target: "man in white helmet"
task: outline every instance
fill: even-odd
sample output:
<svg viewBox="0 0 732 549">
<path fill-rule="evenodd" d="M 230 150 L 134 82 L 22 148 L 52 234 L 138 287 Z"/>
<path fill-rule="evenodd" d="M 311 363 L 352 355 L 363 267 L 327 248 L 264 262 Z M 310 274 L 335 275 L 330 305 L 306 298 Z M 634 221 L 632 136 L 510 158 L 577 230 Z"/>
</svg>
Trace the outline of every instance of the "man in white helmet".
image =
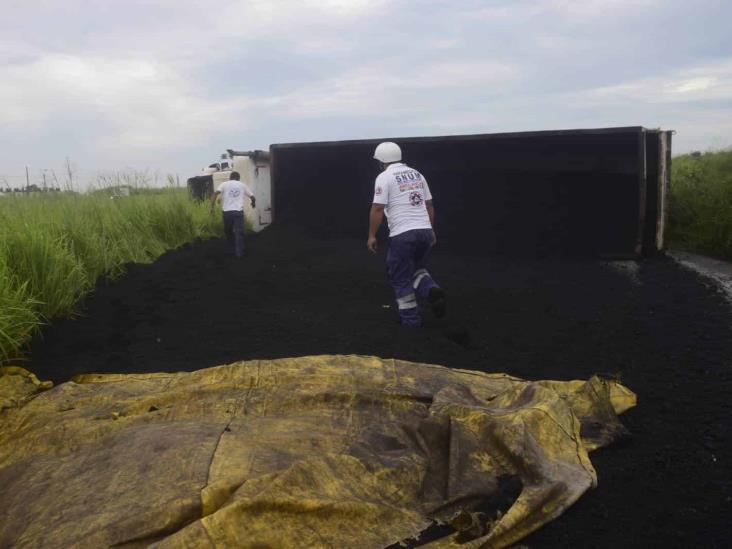
<svg viewBox="0 0 732 549">
<path fill-rule="evenodd" d="M 386 213 L 390 240 L 386 259 L 388 275 L 396 296 L 401 324 L 405 326 L 422 326 L 418 306 L 418 298 L 429 302 L 436 317 L 445 315 L 445 295 L 426 270 L 426 260 L 429 250 L 437 242 L 433 228 L 434 212 L 431 194 L 426 180 L 421 173 L 401 162 L 402 156 L 399 146 L 391 141 L 378 144 L 373 157 L 381 163 L 383 170 L 376 179 L 373 202 L 370 213 L 367 247 L 373 254 L 377 252 L 376 234 Z"/>
</svg>

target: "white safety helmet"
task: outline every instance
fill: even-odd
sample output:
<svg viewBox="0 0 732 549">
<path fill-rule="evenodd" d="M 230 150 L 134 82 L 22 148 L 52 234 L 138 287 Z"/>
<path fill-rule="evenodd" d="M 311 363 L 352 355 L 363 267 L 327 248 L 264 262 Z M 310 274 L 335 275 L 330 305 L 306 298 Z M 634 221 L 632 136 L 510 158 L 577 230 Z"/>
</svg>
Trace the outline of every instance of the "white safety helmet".
<svg viewBox="0 0 732 549">
<path fill-rule="evenodd" d="M 374 154 L 374 158 L 385 164 L 401 161 L 402 157 L 401 149 L 396 143 L 390 142 L 381 142 L 376 148 Z"/>
</svg>

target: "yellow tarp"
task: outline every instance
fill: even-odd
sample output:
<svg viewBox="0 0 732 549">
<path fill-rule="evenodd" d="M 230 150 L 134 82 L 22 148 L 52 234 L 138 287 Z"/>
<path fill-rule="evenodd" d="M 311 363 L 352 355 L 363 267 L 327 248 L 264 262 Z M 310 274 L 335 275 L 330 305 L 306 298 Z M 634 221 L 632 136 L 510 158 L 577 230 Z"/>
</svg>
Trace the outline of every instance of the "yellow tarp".
<svg viewBox="0 0 732 549">
<path fill-rule="evenodd" d="M 40 382 L 35 375 L 22 368 L 15 366 L 0 367 L 0 412 L 8 408 L 19 407 L 27 401 L 35 397 L 38 392 L 51 388 L 53 384 L 50 382 Z"/>
<path fill-rule="evenodd" d="M 358 356 L 322 356 L 242 362 L 187 374 L 85 375 L 46 391 L 18 369 L 0 373 L 0 547 L 141 547 L 153 544 L 157 547 L 384 547 L 419 534 L 434 521 L 451 522 L 459 532 L 431 543 L 437 547 L 505 547 L 558 516 L 597 481 L 586 451 L 608 443 L 624 431 L 615 415 L 636 404 L 634 394 L 615 382 L 593 378 L 586 382 L 528 382 L 507 375 L 455 370 L 437 366 Z M 495 515 L 490 506 L 504 497 L 506 482 L 518 486 L 519 497 Z"/>
</svg>

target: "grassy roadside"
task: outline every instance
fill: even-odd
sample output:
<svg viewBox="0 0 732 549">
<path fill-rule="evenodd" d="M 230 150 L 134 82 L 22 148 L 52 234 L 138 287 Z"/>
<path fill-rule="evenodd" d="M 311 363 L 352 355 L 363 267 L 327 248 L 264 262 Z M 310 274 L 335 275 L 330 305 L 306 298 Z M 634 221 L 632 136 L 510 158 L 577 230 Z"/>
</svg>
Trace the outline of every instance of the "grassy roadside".
<svg viewBox="0 0 732 549">
<path fill-rule="evenodd" d="M 700 154 L 688 154 L 673 158 L 668 231 L 667 236 L 670 245 L 692 251 L 732 261 L 732 151 L 719 151 Z"/>
<path fill-rule="evenodd" d="M 0 345 L 0 364 L 18 358 L 39 324 L 54 317 L 73 314 L 76 303 L 93 288 L 98 277 L 105 275 L 113 278 L 121 275 L 127 262 L 146 263 L 154 260 L 167 250 L 177 247 L 196 238 L 220 234 L 220 216 L 209 216 L 206 206 L 189 200 L 186 190 L 170 188 L 138 192 L 132 196 L 110 199 L 108 191 L 79 195 L 71 192 L 0 198 Z"/>
</svg>

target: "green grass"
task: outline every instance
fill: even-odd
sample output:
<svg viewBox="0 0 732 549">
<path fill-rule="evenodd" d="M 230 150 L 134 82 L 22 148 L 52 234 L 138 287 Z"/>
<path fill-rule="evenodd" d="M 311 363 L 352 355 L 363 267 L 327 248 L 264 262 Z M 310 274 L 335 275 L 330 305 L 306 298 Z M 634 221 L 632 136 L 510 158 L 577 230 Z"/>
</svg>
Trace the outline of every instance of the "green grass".
<svg viewBox="0 0 732 549">
<path fill-rule="evenodd" d="M 719 151 L 696 155 L 684 155 L 673 158 L 670 200 L 668 238 L 670 245 L 721 258 L 732 259 L 732 151 Z"/>
<path fill-rule="evenodd" d="M 135 192 L 132 196 L 110 199 L 109 192 L 98 192 L 81 195 L 74 193 L 51 193 L 17 197 L 11 196 L 0 198 L 0 341 L 0 364 L 20 359 L 24 348 L 40 324 L 55 317 L 73 315 L 78 300 L 91 291 L 100 276 L 116 277 L 123 273 L 125 263 L 150 263 L 163 253 L 199 237 L 208 237 L 221 234 L 221 216 L 209 216 L 206 204 L 192 202 L 184 189 L 169 188 Z"/>
</svg>

